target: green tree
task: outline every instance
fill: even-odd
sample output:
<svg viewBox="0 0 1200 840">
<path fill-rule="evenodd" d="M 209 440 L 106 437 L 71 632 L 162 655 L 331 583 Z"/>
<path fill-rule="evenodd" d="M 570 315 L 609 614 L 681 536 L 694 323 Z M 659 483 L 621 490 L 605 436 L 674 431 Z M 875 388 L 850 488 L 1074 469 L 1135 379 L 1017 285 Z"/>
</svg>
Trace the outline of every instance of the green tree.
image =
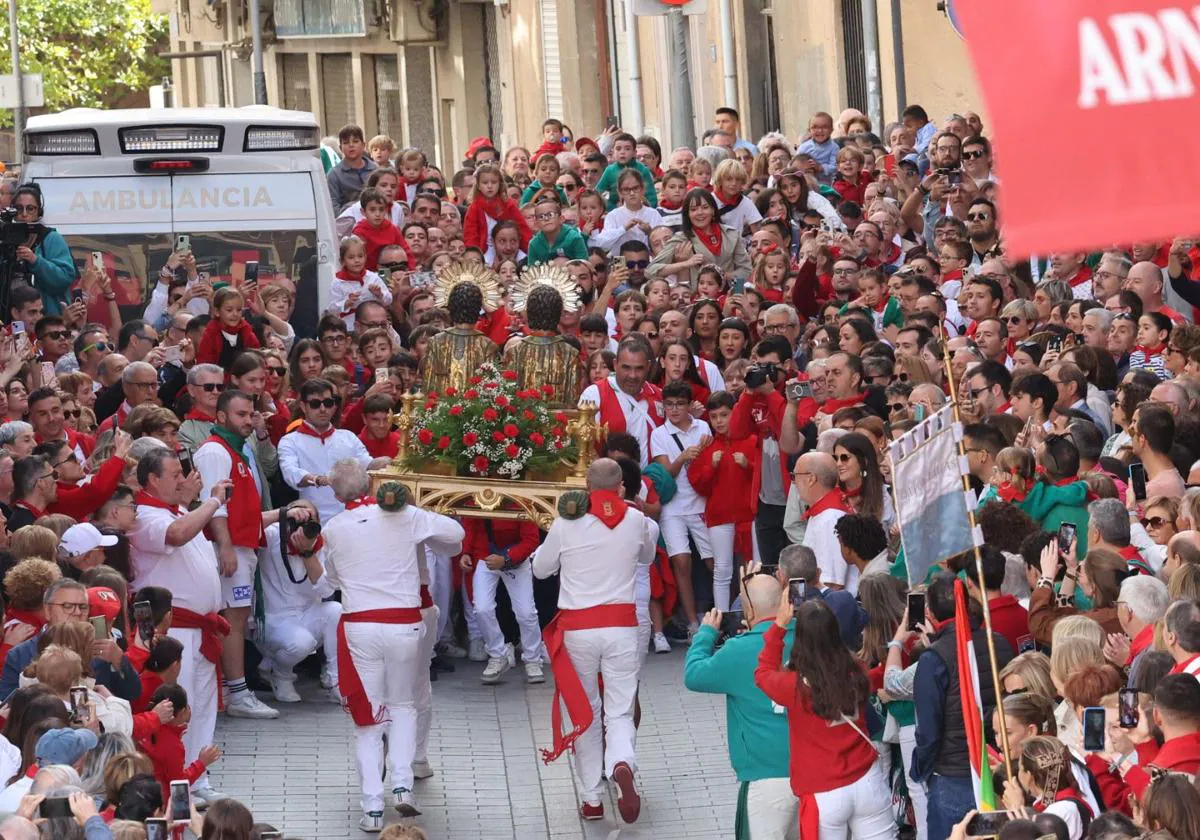
<svg viewBox="0 0 1200 840">
<path fill-rule="evenodd" d="M 112 107 L 129 94 L 145 90 L 169 73 L 169 62 L 156 54 L 168 47 L 167 17 L 151 13 L 151 0 L 18 0 L 21 68 L 25 72 L 43 75 L 46 112 L 53 112 L 74 107 Z M 11 46 L 5 37 L 0 49 L 0 72 L 8 72 L 11 65 Z M 2 111 L 0 123 L 12 125 L 12 112 Z"/>
</svg>

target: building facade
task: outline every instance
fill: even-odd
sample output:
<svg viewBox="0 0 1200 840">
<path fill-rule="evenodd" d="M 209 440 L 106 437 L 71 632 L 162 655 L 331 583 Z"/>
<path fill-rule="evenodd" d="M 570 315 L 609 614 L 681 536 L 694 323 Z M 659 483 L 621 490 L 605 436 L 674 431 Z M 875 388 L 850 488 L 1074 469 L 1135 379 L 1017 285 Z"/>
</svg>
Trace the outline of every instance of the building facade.
<svg viewBox="0 0 1200 840">
<path fill-rule="evenodd" d="M 487 135 L 500 147 L 540 144 L 540 123 L 548 116 L 560 117 L 580 136 L 598 131 L 612 115 L 629 131 L 654 133 L 666 147 L 694 145 L 716 107 L 733 103 L 743 115 L 743 133 L 752 139 L 778 129 L 795 141 L 816 109 L 837 113 L 848 105 L 867 111 L 862 0 L 690 0 L 685 26 L 695 130 L 687 137 L 672 137 L 672 33 L 666 16 L 641 14 L 666 9 L 654 0 L 260 0 L 268 103 L 315 113 L 327 135 L 349 122 L 431 152 L 443 170 L 456 168 L 470 139 Z M 938 122 L 953 111 L 982 109 L 964 46 L 935 0 L 878 1 L 879 65 L 884 120 L 893 121 L 898 113 L 892 9 L 903 7 L 901 27 L 906 103 L 921 103 Z M 254 99 L 248 0 L 159 0 L 170 16 L 174 106 L 250 105 Z M 732 55 L 726 55 L 722 19 L 732 31 Z M 725 102 L 727 85 L 737 91 L 736 103 Z"/>
</svg>

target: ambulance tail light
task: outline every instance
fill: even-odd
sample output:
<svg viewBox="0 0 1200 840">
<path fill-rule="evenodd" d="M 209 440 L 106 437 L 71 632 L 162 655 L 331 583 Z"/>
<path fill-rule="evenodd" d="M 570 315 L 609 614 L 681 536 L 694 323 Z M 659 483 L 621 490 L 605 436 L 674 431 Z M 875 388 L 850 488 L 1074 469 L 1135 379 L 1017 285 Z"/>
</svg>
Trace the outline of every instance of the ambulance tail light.
<svg viewBox="0 0 1200 840">
<path fill-rule="evenodd" d="M 196 125 L 165 125 L 163 126 L 145 126 L 120 129 L 118 133 L 122 152 L 128 154 L 155 152 L 195 153 L 200 152 L 221 152 L 224 129 L 218 126 Z"/>
<path fill-rule="evenodd" d="M 320 143 L 319 129 L 315 127 L 292 127 L 252 126 L 247 127 L 243 152 L 269 152 L 317 149 Z"/>
<path fill-rule="evenodd" d="M 100 150 L 97 132 L 91 129 L 76 130 L 45 132 L 26 132 L 24 136 L 27 155 L 32 156 L 100 156 Z"/>
<path fill-rule="evenodd" d="M 206 158 L 143 158 L 134 161 L 134 171 L 140 174 L 174 174 L 199 173 L 208 171 L 211 162 Z"/>
</svg>

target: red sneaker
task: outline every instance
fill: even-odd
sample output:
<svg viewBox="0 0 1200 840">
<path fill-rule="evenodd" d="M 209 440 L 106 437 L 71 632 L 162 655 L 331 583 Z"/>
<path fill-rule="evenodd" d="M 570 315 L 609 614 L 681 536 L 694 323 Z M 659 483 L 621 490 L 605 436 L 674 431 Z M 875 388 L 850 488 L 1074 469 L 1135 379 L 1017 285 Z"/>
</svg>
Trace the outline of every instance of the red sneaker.
<svg viewBox="0 0 1200 840">
<path fill-rule="evenodd" d="M 635 785 L 634 773 L 626 762 L 619 762 L 614 768 L 612 775 L 612 782 L 618 787 L 618 810 L 624 822 L 631 823 L 636 821 L 640 813 L 641 801 Z"/>
<path fill-rule="evenodd" d="M 602 803 L 593 804 L 586 802 L 582 802 L 580 809 L 580 813 L 583 820 L 590 821 L 597 821 L 603 819 L 604 815 L 604 808 Z"/>
</svg>

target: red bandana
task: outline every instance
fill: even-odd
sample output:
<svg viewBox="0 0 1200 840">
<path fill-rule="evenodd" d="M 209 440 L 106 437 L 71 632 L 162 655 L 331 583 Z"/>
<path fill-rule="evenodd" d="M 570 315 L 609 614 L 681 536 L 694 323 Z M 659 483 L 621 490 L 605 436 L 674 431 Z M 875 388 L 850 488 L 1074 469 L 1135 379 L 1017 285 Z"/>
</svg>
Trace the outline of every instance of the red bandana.
<svg viewBox="0 0 1200 840">
<path fill-rule="evenodd" d="M 661 198 L 658 203 L 659 210 L 677 211 L 682 208 L 682 202 L 671 202 Z"/>
<path fill-rule="evenodd" d="M 364 283 L 365 271 L 355 272 L 351 272 L 347 269 L 343 268 L 336 273 L 336 278 L 349 282 L 360 284 Z"/>
<path fill-rule="evenodd" d="M 207 422 L 215 422 L 215 417 L 208 414 L 198 408 L 192 408 L 185 416 L 185 420 L 197 420 Z"/>
<path fill-rule="evenodd" d="M 693 228 L 693 233 L 702 243 L 705 247 L 714 257 L 718 257 L 720 253 L 723 238 L 719 223 L 714 223 L 705 228 L 701 228 L 697 227 Z"/>
<path fill-rule="evenodd" d="M 348 502 L 344 505 L 346 510 L 352 510 L 358 508 L 377 504 L 376 498 L 369 496 L 363 496 L 359 498 Z"/>
<path fill-rule="evenodd" d="M 185 512 L 182 507 L 169 504 L 162 500 L 143 490 L 138 492 L 135 498 L 135 505 L 141 505 L 163 509 L 170 511 L 178 515 L 183 515 Z"/>
<path fill-rule="evenodd" d="M 1004 501 L 1009 502 L 1016 503 L 1024 500 L 1028 494 L 1028 490 L 1020 490 L 1014 486 L 1011 482 L 1006 481 L 996 488 L 998 497 Z"/>
<path fill-rule="evenodd" d="M 309 424 L 308 421 L 303 421 L 295 430 L 301 434 L 317 438 L 323 443 L 334 434 L 335 429 L 332 425 L 324 432 L 318 431 Z"/>
<path fill-rule="evenodd" d="M 807 520 L 827 510 L 839 510 L 845 513 L 854 513 L 843 492 L 836 488 L 826 493 L 823 497 L 807 509 L 801 517 Z"/>
<path fill-rule="evenodd" d="M 589 493 L 590 501 L 589 512 L 598 518 L 608 529 L 614 529 L 624 519 L 628 505 L 614 490 L 594 490 Z"/>
</svg>

